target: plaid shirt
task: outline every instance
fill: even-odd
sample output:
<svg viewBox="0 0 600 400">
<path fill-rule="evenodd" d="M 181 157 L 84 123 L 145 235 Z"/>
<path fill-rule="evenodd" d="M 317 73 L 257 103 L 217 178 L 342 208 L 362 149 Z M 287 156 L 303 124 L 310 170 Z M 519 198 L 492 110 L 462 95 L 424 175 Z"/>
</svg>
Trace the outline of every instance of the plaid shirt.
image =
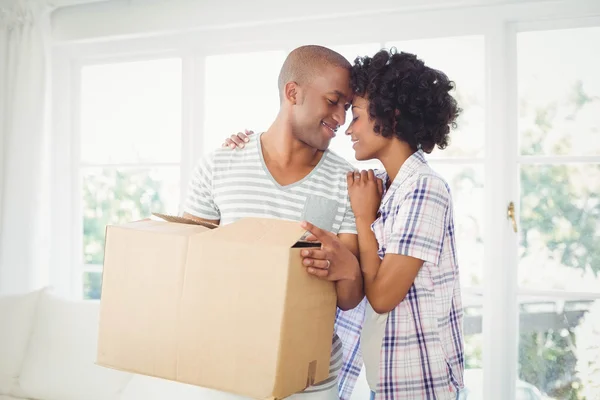
<svg viewBox="0 0 600 400">
<path fill-rule="evenodd" d="M 403 301 L 388 314 L 380 356 L 379 381 L 375 398 L 388 400 L 397 399 L 456 399 L 457 393 L 463 386 L 464 361 L 462 324 L 463 318 L 455 243 L 451 196 L 447 183 L 429 167 L 421 150 L 417 151 L 403 165 L 391 186 L 384 195 L 380 208 L 380 217 L 371 225 L 379 245 L 379 256 L 382 260 L 385 254 L 401 254 L 424 260 L 423 264 L 414 282 Z M 338 310 L 336 321 L 336 330 L 344 345 L 344 363 L 339 379 L 339 393 L 342 400 L 349 400 L 363 363 L 359 343 L 361 330 L 365 315 L 366 297 L 359 306 L 352 310 L 344 312 Z M 387 181 L 386 173 L 377 172 L 377 176 Z"/>
</svg>

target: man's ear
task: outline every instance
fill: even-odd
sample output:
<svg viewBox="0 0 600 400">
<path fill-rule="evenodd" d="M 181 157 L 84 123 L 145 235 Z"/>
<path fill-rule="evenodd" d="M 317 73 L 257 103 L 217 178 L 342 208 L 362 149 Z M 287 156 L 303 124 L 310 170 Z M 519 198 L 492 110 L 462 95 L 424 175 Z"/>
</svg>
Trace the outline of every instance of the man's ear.
<svg viewBox="0 0 600 400">
<path fill-rule="evenodd" d="M 284 90 L 284 93 L 286 101 L 293 105 L 295 105 L 299 103 L 300 99 L 300 93 L 301 89 L 297 83 L 293 81 L 286 83 Z"/>
</svg>

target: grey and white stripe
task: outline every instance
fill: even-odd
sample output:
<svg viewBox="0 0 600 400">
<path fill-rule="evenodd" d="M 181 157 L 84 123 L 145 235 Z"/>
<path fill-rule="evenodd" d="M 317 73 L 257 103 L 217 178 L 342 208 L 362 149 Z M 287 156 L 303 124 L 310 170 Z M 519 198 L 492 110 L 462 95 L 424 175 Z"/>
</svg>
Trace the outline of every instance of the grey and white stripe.
<svg viewBox="0 0 600 400">
<path fill-rule="evenodd" d="M 204 219 L 219 220 L 221 224 L 228 224 L 245 217 L 274 218 L 297 221 L 306 220 L 321 228 L 337 234 L 342 233 L 356 234 L 355 220 L 350 204 L 347 190 L 346 173 L 354 169 L 352 165 L 331 151 L 326 151 L 317 166 L 304 178 L 293 184 L 282 186 L 273 178 L 265 164 L 262 152 L 260 135 L 254 135 L 243 149 L 232 150 L 228 148 L 217 149 L 198 163 L 189 186 L 184 211 L 188 213 Z M 329 377 L 324 381 L 308 388 L 304 392 L 312 392 L 328 390 L 337 385 L 337 378 L 342 365 L 342 341 L 334 334 Z"/>
</svg>

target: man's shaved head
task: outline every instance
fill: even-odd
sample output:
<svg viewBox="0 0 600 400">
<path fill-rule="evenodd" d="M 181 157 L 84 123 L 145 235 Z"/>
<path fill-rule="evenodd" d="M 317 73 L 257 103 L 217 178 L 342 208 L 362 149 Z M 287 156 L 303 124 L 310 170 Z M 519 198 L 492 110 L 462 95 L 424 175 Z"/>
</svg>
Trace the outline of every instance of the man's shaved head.
<svg viewBox="0 0 600 400">
<path fill-rule="evenodd" d="M 352 100 L 353 94 L 350 82 L 351 65 L 342 55 L 325 47 L 313 45 L 298 47 L 288 55 L 281 69 L 278 82 L 280 97 L 280 110 L 278 116 L 284 123 L 288 124 L 293 136 L 299 141 L 312 148 L 323 151 L 327 149 L 339 126 L 344 124 L 347 110 Z"/>
<path fill-rule="evenodd" d="M 294 49 L 287 57 L 281 69 L 278 80 L 278 86 L 281 100 L 283 97 L 286 83 L 293 81 L 300 85 L 308 83 L 326 67 L 338 67 L 350 70 L 351 66 L 350 62 L 340 54 L 332 50 L 322 46 L 314 45 L 306 45 Z"/>
</svg>

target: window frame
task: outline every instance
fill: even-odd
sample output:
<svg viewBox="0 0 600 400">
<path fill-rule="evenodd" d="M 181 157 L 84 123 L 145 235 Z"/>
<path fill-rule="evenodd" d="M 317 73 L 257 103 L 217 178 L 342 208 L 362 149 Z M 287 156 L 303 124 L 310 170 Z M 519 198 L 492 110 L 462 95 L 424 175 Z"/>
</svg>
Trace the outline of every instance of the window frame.
<svg viewBox="0 0 600 400">
<path fill-rule="evenodd" d="M 568 165 L 582 163 L 600 164 L 600 155 L 525 155 L 521 154 L 518 125 L 518 110 L 517 63 L 517 37 L 519 33 L 541 31 L 555 31 L 571 29 L 594 27 L 600 27 L 600 13 L 596 12 L 596 16 L 589 16 L 573 17 L 568 14 L 563 16 L 546 20 L 542 18 L 522 21 L 514 21 L 508 25 L 509 32 L 512 43 L 513 61 L 509 72 L 512 78 L 511 95 L 509 100 L 510 122 L 511 129 L 507 139 L 509 146 L 506 160 L 510 174 L 507 178 L 508 189 L 513 195 L 517 221 L 521 214 L 520 203 L 521 196 L 520 189 L 520 176 L 519 171 L 522 166 L 540 165 Z M 554 303 L 557 313 L 570 301 L 600 301 L 600 288 L 595 292 L 564 290 L 533 289 L 519 285 L 518 280 L 519 250 L 518 235 L 511 245 L 513 255 L 514 275 L 513 279 L 516 292 L 513 298 L 517 310 L 515 317 L 517 321 L 515 334 L 516 356 L 518 357 L 520 343 L 520 333 L 519 320 L 521 299 L 532 298 L 539 299 L 545 303 Z M 519 359 L 514 367 L 516 372 Z"/>
</svg>

